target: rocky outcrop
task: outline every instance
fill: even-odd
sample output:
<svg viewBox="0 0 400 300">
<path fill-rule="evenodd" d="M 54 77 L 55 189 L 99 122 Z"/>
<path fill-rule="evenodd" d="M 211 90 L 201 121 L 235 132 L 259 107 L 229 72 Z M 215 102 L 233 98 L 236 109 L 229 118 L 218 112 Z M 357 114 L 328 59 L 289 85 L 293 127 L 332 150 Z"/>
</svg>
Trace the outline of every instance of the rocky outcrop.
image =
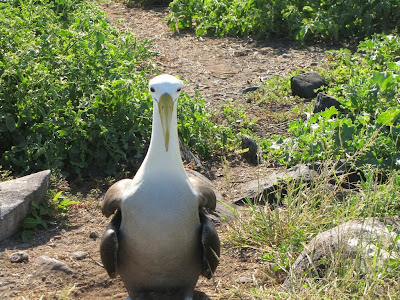
<svg viewBox="0 0 400 300">
<path fill-rule="evenodd" d="M 46 256 L 40 256 L 36 261 L 37 266 L 44 270 L 55 271 L 61 271 L 67 274 L 72 274 L 73 272 L 65 263 L 53 258 Z"/>
<path fill-rule="evenodd" d="M 311 183 L 314 177 L 318 176 L 318 172 L 306 165 L 299 165 L 283 171 L 277 171 L 266 177 L 251 181 L 243 188 L 244 190 L 243 196 L 233 201 L 237 205 L 242 205 L 249 201 L 254 204 L 274 204 L 278 201 L 277 193 L 284 194 L 289 183 L 296 186 L 302 183 Z"/>
<path fill-rule="evenodd" d="M 17 232 L 18 228 L 27 215 L 32 201 L 39 203 L 45 199 L 50 179 L 50 170 L 43 171 L 16 179 L 3 182 L 0 182 L 0 241 L 5 239 Z"/>
<path fill-rule="evenodd" d="M 400 217 L 391 217 L 383 220 L 376 218 L 367 218 L 363 220 L 351 221 L 341 224 L 331 229 L 321 233 L 312 239 L 297 258 L 290 269 L 289 275 L 284 283 L 284 287 L 289 288 L 299 280 L 305 277 L 322 278 L 326 275 L 326 271 L 332 266 L 348 263 L 352 264 L 359 263 L 361 267 L 360 269 L 367 272 L 368 260 L 374 259 L 374 266 L 382 266 L 385 261 L 390 258 L 399 259 L 390 250 L 393 246 L 400 247 L 400 242 L 396 239 L 400 232 Z"/>
<path fill-rule="evenodd" d="M 278 204 L 279 199 L 286 195 L 288 186 L 297 187 L 302 184 L 310 185 L 316 180 L 323 180 L 327 192 L 334 192 L 340 187 L 335 196 L 338 200 L 343 199 L 344 195 L 339 194 L 353 194 L 357 190 L 353 190 L 361 180 L 366 180 L 362 171 L 353 168 L 350 163 L 339 160 L 337 161 L 327 161 L 323 163 L 300 164 L 286 170 L 276 171 L 266 177 L 253 180 L 242 187 L 243 191 L 243 195 L 232 202 L 237 205 L 245 205 L 248 201 L 254 204 L 259 204 L 263 205 L 267 203 L 273 206 Z"/>
</svg>

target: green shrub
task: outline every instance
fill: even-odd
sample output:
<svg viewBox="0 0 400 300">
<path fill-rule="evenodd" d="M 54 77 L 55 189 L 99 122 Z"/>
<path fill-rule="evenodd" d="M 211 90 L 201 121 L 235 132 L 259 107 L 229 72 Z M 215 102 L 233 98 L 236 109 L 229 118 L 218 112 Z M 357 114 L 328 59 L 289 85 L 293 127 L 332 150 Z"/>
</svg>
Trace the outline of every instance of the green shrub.
<svg viewBox="0 0 400 300">
<path fill-rule="evenodd" d="M 84 1 L 44 1 L 11 2 L 1 3 L 0 26 L 0 140 L 1 163 L 3 167 L 17 173 L 25 173 L 46 168 L 55 168 L 63 170 L 67 174 L 81 174 L 82 170 L 94 166 L 103 166 L 108 173 L 113 173 L 118 162 L 125 161 L 132 155 L 140 155 L 143 151 L 143 140 L 148 134 L 151 122 L 150 101 L 147 90 L 147 81 L 140 65 L 149 55 L 148 44 L 137 42 L 135 37 L 128 33 L 119 33 L 109 25 L 104 14 L 94 5 Z"/>
<path fill-rule="evenodd" d="M 47 229 L 52 226 L 63 223 L 62 219 L 65 215 L 69 213 L 71 207 L 78 204 L 78 202 L 70 200 L 63 195 L 61 191 L 53 195 L 54 191 L 50 191 L 48 196 L 43 202 L 39 204 L 32 202 L 27 216 L 21 224 L 22 230 L 20 233 L 23 241 L 33 238 L 34 231 L 38 229 Z"/>
<path fill-rule="evenodd" d="M 231 100 L 221 105 L 221 112 L 211 111 L 205 109 L 206 100 L 202 99 L 198 93 L 194 98 L 190 98 L 185 93 L 180 100 L 181 105 L 178 114 L 178 127 L 179 135 L 189 147 L 199 153 L 202 157 L 207 158 L 213 154 L 226 154 L 236 150 L 243 134 L 251 134 L 251 129 L 257 119 L 250 119 L 245 112 L 245 107 L 236 105 Z"/>
<path fill-rule="evenodd" d="M 247 1 L 233 0 L 205 0 L 201 1 L 187 0 L 175 0 L 170 4 L 171 12 L 168 17 L 168 22 L 171 29 L 195 28 L 197 34 L 203 34 L 221 36 L 246 36 L 251 35 L 258 38 L 283 37 L 302 41 L 311 40 L 336 40 L 362 38 L 377 33 L 389 32 L 400 27 L 400 4 L 398 0 L 387 0 L 383 1 L 373 0 L 338 1 L 328 0 L 310 0 L 306 1 L 292 0 L 277 1 L 273 0 L 251 0 Z"/>
<path fill-rule="evenodd" d="M 370 164 L 378 167 L 387 169 L 400 167 L 400 110 L 399 105 L 400 77 L 396 75 L 400 72 L 399 53 L 400 49 L 399 36 L 375 36 L 360 43 L 358 50 L 354 55 L 347 50 L 332 51 L 328 58 L 329 64 L 325 75 L 331 80 L 330 87 L 325 91 L 331 95 L 337 97 L 347 112 L 341 114 L 334 107 L 313 115 L 311 106 L 307 118 L 292 121 L 289 126 L 290 138 L 277 137 L 268 139 L 263 142 L 263 147 L 281 163 L 291 165 L 301 162 L 305 162 L 335 158 L 349 159 L 359 165 Z"/>
<path fill-rule="evenodd" d="M 0 101 L 0 164 L 4 170 L 11 170 L 14 175 L 28 173 L 47 168 L 61 170 L 64 175 L 82 176 L 86 171 L 94 171 L 98 174 L 112 174 L 128 164 L 136 166 L 143 156 L 150 137 L 152 117 L 152 101 L 148 91 L 148 77 L 154 76 L 154 69 L 146 70 L 146 61 L 150 56 L 149 43 L 139 43 L 133 35 L 127 32 L 118 32 L 108 22 L 103 12 L 95 5 L 85 1 L 71 0 L 40 0 L 24 2 L 17 1 L 0 4 Z M 236 133 L 242 129 L 233 130 L 227 125 L 218 125 L 213 122 L 214 116 L 205 109 L 205 101 L 198 95 L 193 98 L 183 94 L 179 113 L 179 132 L 182 139 L 203 157 L 207 157 L 214 151 L 223 151 L 233 148 L 238 139 Z"/>
</svg>

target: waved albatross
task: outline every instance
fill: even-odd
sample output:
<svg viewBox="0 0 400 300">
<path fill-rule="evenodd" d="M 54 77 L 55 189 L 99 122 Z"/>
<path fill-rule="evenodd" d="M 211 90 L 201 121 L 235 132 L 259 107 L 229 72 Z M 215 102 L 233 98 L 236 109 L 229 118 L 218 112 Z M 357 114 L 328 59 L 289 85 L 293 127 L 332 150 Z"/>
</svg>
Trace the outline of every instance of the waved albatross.
<svg viewBox="0 0 400 300">
<path fill-rule="evenodd" d="M 133 179 L 123 179 L 112 185 L 107 192 L 102 203 L 102 212 L 107 217 L 114 214 L 102 237 L 100 248 L 101 258 L 110 278 L 119 274 L 128 292 L 131 299 L 150 299 L 154 296 L 161 295 L 170 299 L 193 299 L 194 289 L 200 275 L 211 278 L 218 264 L 220 252 L 220 242 L 215 228 L 206 215 L 204 209 L 215 209 L 216 197 L 212 187 L 193 172 L 186 172 L 181 159 L 177 126 L 177 101 L 184 83 L 170 75 L 159 75 L 148 83 L 153 102 L 153 120 L 151 140 L 148 152 L 142 164 Z"/>
</svg>

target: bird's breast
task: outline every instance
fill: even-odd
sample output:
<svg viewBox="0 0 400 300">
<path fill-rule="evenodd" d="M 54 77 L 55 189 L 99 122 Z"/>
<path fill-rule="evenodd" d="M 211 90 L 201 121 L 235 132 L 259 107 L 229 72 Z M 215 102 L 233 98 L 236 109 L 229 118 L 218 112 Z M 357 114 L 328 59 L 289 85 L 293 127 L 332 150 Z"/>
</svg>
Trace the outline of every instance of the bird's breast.
<svg viewBox="0 0 400 300">
<path fill-rule="evenodd" d="M 170 180 L 165 182 L 160 182 L 149 184 L 142 184 L 130 194 L 128 194 L 123 202 L 121 207 L 122 217 L 121 232 L 130 242 L 131 247 L 137 248 L 138 251 L 149 251 L 149 249 L 157 249 L 161 247 L 174 249 L 179 245 L 192 244 L 193 240 L 197 238 L 200 225 L 198 211 L 198 202 L 196 197 L 189 185 L 178 183 Z"/>
<path fill-rule="evenodd" d="M 155 186 L 142 186 L 137 189 L 124 200 L 121 207 L 122 219 L 119 238 L 121 243 L 119 258 L 119 272 L 124 280 L 131 280 L 146 285 L 157 283 L 161 285 L 179 282 L 186 280 L 196 282 L 201 266 L 200 259 L 200 224 L 197 199 L 190 186 L 178 185 L 170 182 L 166 184 L 159 183 Z M 133 275 L 131 270 L 136 270 Z"/>
</svg>

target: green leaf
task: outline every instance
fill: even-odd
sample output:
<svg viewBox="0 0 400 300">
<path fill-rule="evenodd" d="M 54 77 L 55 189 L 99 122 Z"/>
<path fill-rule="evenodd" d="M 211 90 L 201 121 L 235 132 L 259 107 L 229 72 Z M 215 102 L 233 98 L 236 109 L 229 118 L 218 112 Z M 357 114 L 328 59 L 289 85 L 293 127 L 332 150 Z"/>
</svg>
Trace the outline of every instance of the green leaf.
<svg viewBox="0 0 400 300">
<path fill-rule="evenodd" d="M 312 7 L 308 6 L 304 6 L 303 9 L 304 12 L 308 12 L 312 13 L 314 11 Z"/>
<path fill-rule="evenodd" d="M 400 108 L 394 107 L 392 107 L 383 112 L 378 116 L 377 123 L 388 126 L 393 126 L 400 116 Z"/>
<path fill-rule="evenodd" d="M 35 228 L 39 225 L 39 223 L 36 218 L 30 217 L 28 217 L 24 219 L 23 223 L 23 227 L 28 229 Z"/>
<path fill-rule="evenodd" d="M 6 115 L 5 120 L 6 118 L 6 125 L 9 131 L 12 132 L 16 129 L 16 126 L 14 118 L 10 115 Z"/>
</svg>

